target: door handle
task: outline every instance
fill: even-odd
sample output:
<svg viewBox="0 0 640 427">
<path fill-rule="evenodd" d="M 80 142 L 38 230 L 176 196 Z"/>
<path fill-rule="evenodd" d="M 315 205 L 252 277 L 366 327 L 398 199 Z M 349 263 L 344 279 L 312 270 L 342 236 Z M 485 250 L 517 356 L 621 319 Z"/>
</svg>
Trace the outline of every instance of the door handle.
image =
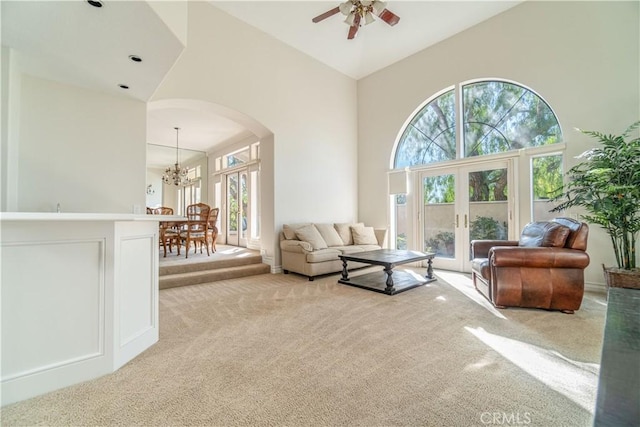
<svg viewBox="0 0 640 427">
<path fill-rule="evenodd" d="M 460 227 L 459 226 L 459 216 L 460 215 L 456 214 L 456 218 L 455 223 L 456 228 Z"/>
<path fill-rule="evenodd" d="M 467 214 L 465 214 L 464 217 L 464 227 L 467 228 Z"/>
</svg>

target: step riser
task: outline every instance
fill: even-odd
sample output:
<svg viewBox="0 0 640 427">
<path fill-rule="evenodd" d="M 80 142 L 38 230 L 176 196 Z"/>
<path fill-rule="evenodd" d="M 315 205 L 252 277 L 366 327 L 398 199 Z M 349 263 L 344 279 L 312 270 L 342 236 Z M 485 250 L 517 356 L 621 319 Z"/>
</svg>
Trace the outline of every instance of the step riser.
<svg viewBox="0 0 640 427">
<path fill-rule="evenodd" d="M 259 254 L 255 256 L 249 256 L 242 258 L 236 258 L 206 262 L 188 263 L 176 265 L 160 266 L 159 271 L 159 277 L 170 275 L 187 273 L 199 271 L 206 271 L 247 265 L 262 264 L 262 258 Z"/>
<path fill-rule="evenodd" d="M 165 276 L 159 278 L 159 289 L 167 289 L 175 287 L 186 286 L 212 282 L 254 275 L 265 274 L 270 273 L 270 269 L 269 265 L 260 263 L 243 266 L 226 268 L 218 268 L 210 270 Z"/>
</svg>

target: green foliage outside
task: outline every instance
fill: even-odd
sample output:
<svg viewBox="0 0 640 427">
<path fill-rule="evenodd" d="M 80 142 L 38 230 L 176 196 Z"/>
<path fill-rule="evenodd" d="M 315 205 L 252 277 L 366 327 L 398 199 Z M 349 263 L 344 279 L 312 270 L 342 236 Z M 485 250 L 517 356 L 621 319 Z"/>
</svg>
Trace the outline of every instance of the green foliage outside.
<svg viewBox="0 0 640 427">
<path fill-rule="evenodd" d="M 434 237 L 430 238 L 425 241 L 425 250 L 428 251 L 435 252 L 436 255 L 450 257 L 454 255 L 455 247 L 455 242 L 454 233 L 447 231 L 437 233 Z"/>
<path fill-rule="evenodd" d="M 490 217 L 479 216 L 470 222 L 470 240 L 486 239 L 493 240 L 507 240 L 507 224 L 503 222 L 502 224 L 498 221 Z"/>
<path fill-rule="evenodd" d="M 463 134 L 464 154 L 460 157 L 473 157 L 557 143 L 562 141 L 561 130 L 554 113 L 545 102 L 534 93 L 525 88 L 511 83 L 498 81 L 487 81 L 463 85 Z M 456 106 L 454 89 L 444 93 L 423 107 L 410 122 L 400 140 L 395 161 L 395 168 L 433 163 L 456 159 Z"/>
<path fill-rule="evenodd" d="M 560 128 L 554 113 L 542 99 L 527 89 L 511 83 L 496 81 L 488 81 L 463 85 L 463 129 L 464 157 L 474 157 L 557 143 L 562 140 Z M 434 163 L 456 159 L 456 106 L 454 89 L 444 93 L 426 105 L 410 122 L 401 138 L 395 160 L 395 168 Z M 495 201 L 507 199 L 507 169 L 470 172 L 469 177 L 470 201 Z M 534 193 L 541 198 L 553 197 L 562 182 L 561 166 L 558 162 L 546 157 L 538 160 L 540 172 L 534 182 Z M 448 203 L 454 200 L 454 179 L 444 179 L 440 182 L 433 182 L 433 188 L 440 187 L 437 191 L 425 188 L 425 203 Z"/>
<path fill-rule="evenodd" d="M 552 155 L 549 156 L 534 158 L 532 163 L 533 181 L 533 194 L 534 200 L 549 199 L 555 198 L 559 193 L 563 184 L 562 179 L 562 155 Z"/>
</svg>

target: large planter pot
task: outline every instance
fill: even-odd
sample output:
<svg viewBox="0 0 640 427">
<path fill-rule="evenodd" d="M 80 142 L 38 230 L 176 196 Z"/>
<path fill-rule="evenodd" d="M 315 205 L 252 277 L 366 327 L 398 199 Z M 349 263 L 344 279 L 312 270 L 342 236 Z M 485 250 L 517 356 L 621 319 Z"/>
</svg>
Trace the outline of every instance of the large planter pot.
<svg viewBox="0 0 640 427">
<path fill-rule="evenodd" d="M 605 279 L 608 287 L 618 287 L 627 288 L 640 289 L 640 270 L 639 268 L 628 270 L 617 268 L 607 268 L 603 265 Z"/>
</svg>

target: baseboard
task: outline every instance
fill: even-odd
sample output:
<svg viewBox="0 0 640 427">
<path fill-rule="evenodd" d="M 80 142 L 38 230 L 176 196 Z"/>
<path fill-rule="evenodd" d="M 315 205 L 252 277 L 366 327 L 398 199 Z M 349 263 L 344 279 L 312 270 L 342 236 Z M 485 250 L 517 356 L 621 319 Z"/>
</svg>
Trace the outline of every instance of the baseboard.
<svg viewBox="0 0 640 427">
<path fill-rule="evenodd" d="M 585 291 L 593 292 L 597 292 L 606 294 L 607 290 L 606 286 L 605 284 L 589 282 L 585 282 L 584 289 L 585 287 Z"/>
</svg>

